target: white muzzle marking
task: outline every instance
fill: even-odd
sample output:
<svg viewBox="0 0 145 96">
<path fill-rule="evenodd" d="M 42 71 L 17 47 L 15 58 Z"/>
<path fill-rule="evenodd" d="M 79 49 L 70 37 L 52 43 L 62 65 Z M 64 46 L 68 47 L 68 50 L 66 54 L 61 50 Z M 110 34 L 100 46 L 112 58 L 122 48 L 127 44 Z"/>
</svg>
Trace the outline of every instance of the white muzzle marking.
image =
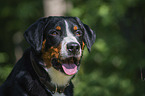
<svg viewBox="0 0 145 96">
<path fill-rule="evenodd" d="M 65 21 L 64 20 L 65 23 L 67 36 L 62 40 L 61 45 L 62 45 L 60 53 L 61 59 L 64 59 L 69 57 L 67 50 L 67 44 L 71 42 L 74 42 L 79 44 L 79 46 L 80 46 L 79 42 L 77 40 L 74 35 L 70 32 L 68 23 Z M 80 50 L 80 51 L 78 55 L 75 57 L 80 57 L 81 55 L 81 46 L 79 50 Z"/>
</svg>

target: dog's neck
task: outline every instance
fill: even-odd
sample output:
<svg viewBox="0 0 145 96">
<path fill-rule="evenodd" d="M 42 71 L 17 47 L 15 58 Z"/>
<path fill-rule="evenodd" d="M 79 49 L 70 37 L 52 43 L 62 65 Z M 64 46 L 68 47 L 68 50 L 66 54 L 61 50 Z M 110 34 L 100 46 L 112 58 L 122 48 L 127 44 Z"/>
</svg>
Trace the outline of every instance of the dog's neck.
<svg viewBox="0 0 145 96">
<path fill-rule="evenodd" d="M 50 77 L 51 81 L 51 83 L 57 86 L 65 86 L 69 83 L 70 79 L 74 76 L 69 76 L 64 74 L 61 72 L 57 70 L 52 67 L 48 69 L 45 69 L 48 73 Z"/>
<path fill-rule="evenodd" d="M 32 66 L 38 77 L 41 83 L 53 93 L 54 92 L 56 92 L 63 93 L 66 87 L 69 86 L 70 80 L 73 76 L 68 76 L 58 71 L 52 67 L 51 67 L 48 69 L 45 68 L 47 67 L 41 66 L 34 61 L 36 60 L 35 55 L 34 57 L 32 53 L 30 53 L 30 57 L 32 65 Z M 44 70 L 40 69 L 40 67 L 46 69 Z"/>
</svg>

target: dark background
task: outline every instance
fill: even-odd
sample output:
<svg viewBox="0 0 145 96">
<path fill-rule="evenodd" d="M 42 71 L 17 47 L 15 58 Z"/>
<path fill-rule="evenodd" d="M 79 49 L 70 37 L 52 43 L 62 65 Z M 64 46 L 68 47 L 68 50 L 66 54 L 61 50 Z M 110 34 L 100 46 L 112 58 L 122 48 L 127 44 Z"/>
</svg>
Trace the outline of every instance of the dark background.
<svg viewBox="0 0 145 96">
<path fill-rule="evenodd" d="M 93 46 L 90 55 L 88 52 L 86 48 L 85 50 L 80 70 L 76 77 L 73 81 L 75 84 L 75 96 L 145 96 L 145 80 L 144 82 L 145 74 L 144 70 L 145 68 L 145 0 L 65 0 L 70 2 L 72 7 L 70 10 L 65 13 L 65 16 L 75 16 L 79 17 L 82 21 L 88 25 L 96 32 L 97 36 L 96 42 Z M 4 81 L 10 72 L 17 61 L 22 55 L 25 49 L 29 46 L 23 38 L 23 34 L 28 27 L 39 18 L 44 16 L 44 9 L 42 0 L 1 0 L 0 3 L 0 86 Z"/>
</svg>

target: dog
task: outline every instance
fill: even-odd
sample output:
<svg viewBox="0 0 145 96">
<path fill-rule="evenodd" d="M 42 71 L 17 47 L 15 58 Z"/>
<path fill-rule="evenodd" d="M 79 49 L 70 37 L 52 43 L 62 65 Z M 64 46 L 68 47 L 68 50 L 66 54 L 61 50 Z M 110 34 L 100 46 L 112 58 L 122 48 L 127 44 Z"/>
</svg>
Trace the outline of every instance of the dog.
<svg viewBox="0 0 145 96">
<path fill-rule="evenodd" d="M 88 25 L 82 23 L 78 17 L 72 17 L 56 16 L 52 16 L 50 17 L 45 17 L 41 18 L 38 20 L 33 24 L 25 31 L 24 36 L 26 40 L 30 46 L 30 48 L 26 49 L 21 59 L 17 62 L 12 71 L 4 83 L 0 88 L 0 96 L 73 96 L 73 88 L 74 88 L 72 83 L 71 80 L 75 75 L 78 71 L 80 67 L 80 64 L 83 52 L 85 46 L 87 46 L 89 53 L 91 50 L 91 48 L 94 42 L 95 42 L 96 36 L 95 32 L 91 29 L 90 29 Z"/>
</svg>

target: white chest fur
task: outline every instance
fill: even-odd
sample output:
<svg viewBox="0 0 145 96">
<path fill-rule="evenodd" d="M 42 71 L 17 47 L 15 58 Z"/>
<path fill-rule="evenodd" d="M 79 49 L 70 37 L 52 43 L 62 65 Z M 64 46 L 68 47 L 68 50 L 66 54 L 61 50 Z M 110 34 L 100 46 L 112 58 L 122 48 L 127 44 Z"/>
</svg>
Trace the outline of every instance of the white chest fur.
<svg viewBox="0 0 145 96">
<path fill-rule="evenodd" d="M 65 94 L 63 93 L 59 93 L 57 92 L 52 95 L 54 96 L 65 96 Z"/>
<path fill-rule="evenodd" d="M 58 86 L 64 86 L 69 82 L 72 77 L 73 76 L 70 76 L 66 75 L 59 71 L 58 71 L 52 67 L 48 69 L 46 69 L 51 79 L 51 83 Z M 61 95 L 60 94 L 60 96 L 61 96 Z M 63 96 L 63 95 L 62 94 L 62 96 Z"/>
</svg>

